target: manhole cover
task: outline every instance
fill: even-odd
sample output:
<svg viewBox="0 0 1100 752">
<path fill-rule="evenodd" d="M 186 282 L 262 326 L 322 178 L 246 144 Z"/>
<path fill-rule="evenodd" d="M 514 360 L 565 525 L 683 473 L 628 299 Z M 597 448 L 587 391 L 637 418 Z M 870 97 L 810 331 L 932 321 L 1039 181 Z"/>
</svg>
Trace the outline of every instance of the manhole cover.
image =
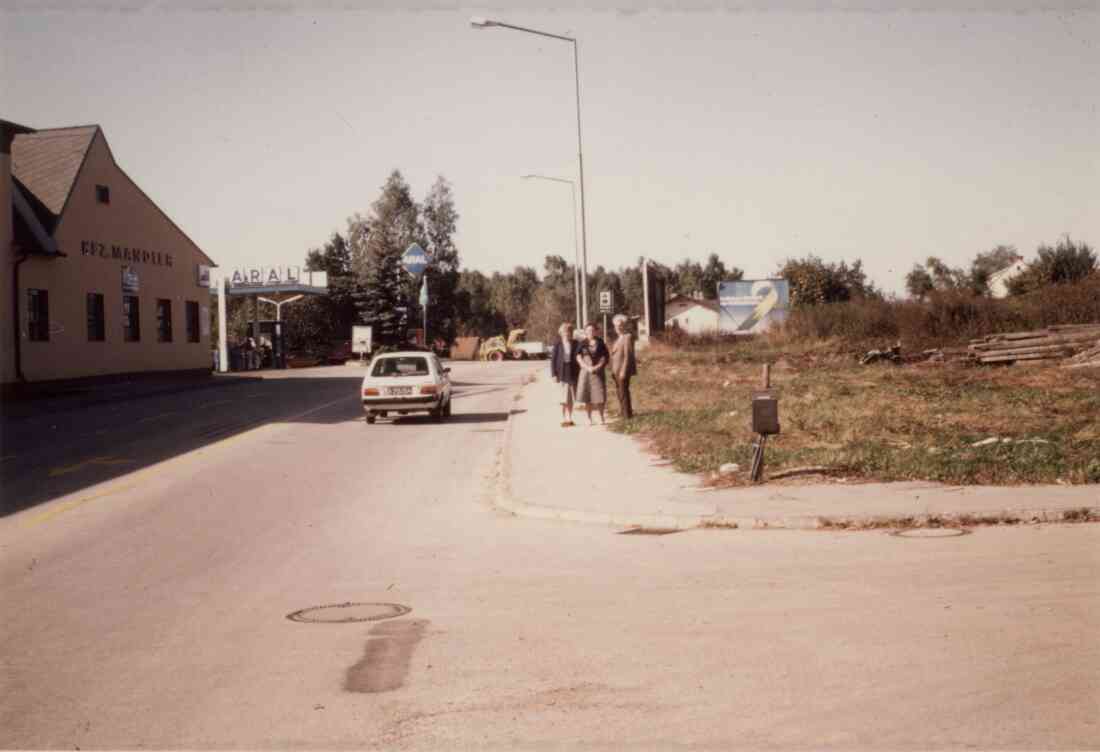
<svg viewBox="0 0 1100 752">
<path fill-rule="evenodd" d="M 400 604 L 388 603 L 360 603 L 348 602 L 346 603 L 318 606 L 300 610 L 287 615 L 288 620 L 299 622 L 322 623 L 344 623 L 377 621 L 402 616 L 411 612 L 411 608 Z"/>
<path fill-rule="evenodd" d="M 958 528 L 913 528 L 893 532 L 891 535 L 907 538 L 934 538 L 957 537 L 970 534 L 971 530 Z"/>
</svg>

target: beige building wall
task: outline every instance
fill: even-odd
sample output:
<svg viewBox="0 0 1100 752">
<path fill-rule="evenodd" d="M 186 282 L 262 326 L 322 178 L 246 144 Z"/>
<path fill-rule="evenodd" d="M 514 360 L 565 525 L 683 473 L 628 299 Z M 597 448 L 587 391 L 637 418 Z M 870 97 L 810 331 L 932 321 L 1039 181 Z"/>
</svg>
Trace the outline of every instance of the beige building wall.
<svg viewBox="0 0 1100 752">
<path fill-rule="evenodd" d="M 14 272 L 14 256 L 12 250 L 13 222 L 12 211 L 11 154 L 4 144 L 0 142 L 0 383 L 10 383 L 16 379 L 15 367 L 14 334 L 12 289 Z M 4 136 L 0 134 L 0 141 Z"/>
<path fill-rule="evenodd" d="M 26 335 L 26 311 L 22 311 L 22 369 L 29 382 L 124 373 L 210 368 L 209 291 L 197 284 L 197 265 L 211 262 L 115 164 L 101 132 L 97 132 L 54 235 L 63 258 L 32 257 L 20 270 L 20 301 L 26 301 L 26 289 L 37 288 L 49 291 L 50 341 L 30 341 Z M 122 266 L 130 266 L 139 278 L 140 342 L 123 341 Z M 104 294 L 105 341 L 88 341 L 86 295 L 94 292 Z M 172 307 L 172 342 L 158 342 L 156 299 L 169 299 Z M 200 342 L 187 342 L 185 301 L 196 301 L 200 307 Z M 109 187 L 110 204 L 97 202 L 96 185 Z"/>
</svg>

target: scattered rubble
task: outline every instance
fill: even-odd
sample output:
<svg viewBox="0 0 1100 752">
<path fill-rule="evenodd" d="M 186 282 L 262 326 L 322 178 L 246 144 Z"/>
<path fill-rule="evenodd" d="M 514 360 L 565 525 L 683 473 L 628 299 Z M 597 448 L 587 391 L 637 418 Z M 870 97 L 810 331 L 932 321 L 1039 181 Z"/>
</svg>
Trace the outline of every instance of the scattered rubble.
<svg viewBox="0 0 1100 752">
<path fill-rule="evenodd" d="M 1015 439 L 1007 437 L 1003 438 L 994 436 L 971 443 L 970 447 L 980 447 L 989 446 L 997 444 L 1022 444 L 1045 445 L 1053 443 L 1048 440 L 1040 438 L 1033 438 Z"/>
<path fill-rule="evenodd" d="M 877 362 L 884 361 L 901 364 L 902 360 L 900 343 L 886 350 L 869 350 L 860 360 L 860 364 L 865 365 Z"/>
</svg>

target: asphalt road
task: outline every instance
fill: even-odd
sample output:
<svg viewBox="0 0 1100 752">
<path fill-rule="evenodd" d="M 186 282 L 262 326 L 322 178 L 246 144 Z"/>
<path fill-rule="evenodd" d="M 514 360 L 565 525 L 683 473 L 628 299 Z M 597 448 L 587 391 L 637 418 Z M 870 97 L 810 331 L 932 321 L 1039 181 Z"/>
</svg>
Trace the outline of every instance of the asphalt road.
<svg viewBox="0 0 1100 752">
<path fill-rule="evenodd" d="M 0 702 L 0 746 L 7 748 L 381 748 L 414 749 L 575 747 L 1096 748 L 1100 728 L 1100 525 L 983 528 L 963 537 L 910 540 L 881 533 L 697 531 L 664 536 L 617 535 L 609 529 L 515 519 L 490 507 L 508 412 L 525 408 L 515 389 L 535 364 L 454 364 L 460 388 L 452 421 L 438 425 L 420 417 L 365 426 L 352 382 L 336 368 L 263 383 L 261 397 L 228 400 L 211 392 L 117 411 L 138 434 L 101 455 L 134 460 L 140 467 L 94 463 L 52 479 L 88 473 L 77 488 L 0 517 L 0 583 L 5 609 Z M 350 602 L 393 603 L 412 609 L 404 617 L 374 622 L 317 623 L 288 620 L 299 609 Z M 62 463 L 24 458 L 3 488 L 32 489 Z M 94 410 L 65 424 L 93 431 L 117 426 Z M 568 490 L 585 479 L 548 464 L 547 481 Z M 172 421 L 150 417 L 179 404 L 182 416 Z M 329 608 L 320 618 L 354 612 Z"/>
</svg>

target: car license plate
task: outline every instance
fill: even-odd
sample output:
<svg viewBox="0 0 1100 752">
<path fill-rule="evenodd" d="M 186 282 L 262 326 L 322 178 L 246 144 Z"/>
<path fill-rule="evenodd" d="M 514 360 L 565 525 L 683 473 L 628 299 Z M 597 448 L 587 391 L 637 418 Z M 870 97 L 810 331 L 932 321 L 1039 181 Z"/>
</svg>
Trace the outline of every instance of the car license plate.
<svg viewBox="0 0 1100 752">
<path fill-rule="evenodd" d="M 387 393 L 392 396 L 401 395 L 412 395 L 412 386 L 400 386 L 398 387 L 392 387 L 388 388 Z"/>
</svg>

